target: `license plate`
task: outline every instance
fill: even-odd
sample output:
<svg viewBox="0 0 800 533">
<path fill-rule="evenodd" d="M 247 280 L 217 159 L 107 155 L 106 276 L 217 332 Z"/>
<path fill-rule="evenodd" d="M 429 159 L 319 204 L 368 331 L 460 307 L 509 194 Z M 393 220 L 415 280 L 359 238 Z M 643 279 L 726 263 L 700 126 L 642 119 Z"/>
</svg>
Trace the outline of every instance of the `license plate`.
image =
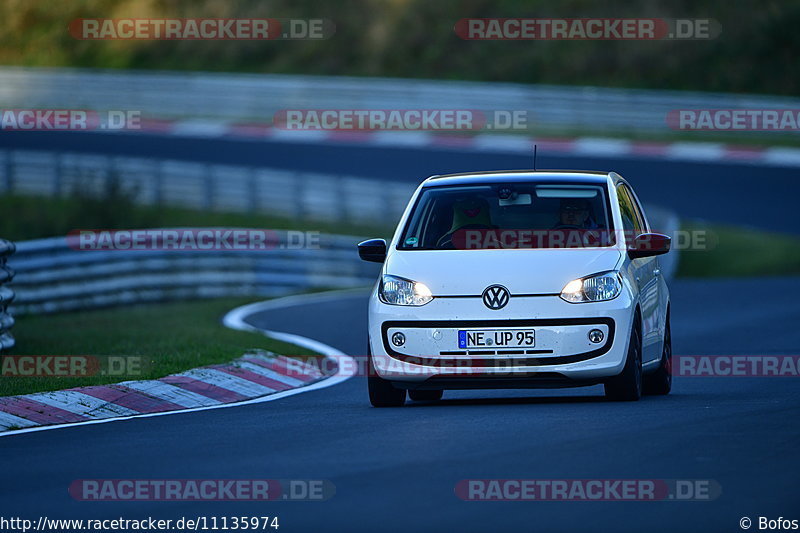
<svg viewBox="0 0 800 533">
<path fill-rule="evenodd" d="M 458 330 L 458 340 L 459 348 L 463 349 L 478 348 L 493 348 L 497 347 L 504 348 L 527 348 L 534 347 L 535 341 L 534 330 L 530 329 L 498 329 L 494 330 Z"/>
</svg>

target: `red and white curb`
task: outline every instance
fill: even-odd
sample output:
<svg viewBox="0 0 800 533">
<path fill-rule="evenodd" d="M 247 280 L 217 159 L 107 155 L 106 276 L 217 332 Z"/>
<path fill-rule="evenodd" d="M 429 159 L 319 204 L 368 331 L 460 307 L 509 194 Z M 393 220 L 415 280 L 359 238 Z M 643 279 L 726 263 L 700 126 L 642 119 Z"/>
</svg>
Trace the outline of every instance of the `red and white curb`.
<svg viewBox="0 0 800 533">
<path fill-rule="evenodd" d="M 774 166 L 800 166 L 800 148 L 749 146 L 712 142 L 670 142 L 642 141 L 597 137 L 562 138 L 534 137 L 496 133 L 484 133 L 472 135 L 461 135 L 419 131 L 373 131 L 287 130 L 273 127 L 268 124 L 252 124 L 232 123 L 204 120 L 164 120 L 142 119 L 140 132 L 190 137 L 213 138 L 230 137 L 283 142 L 318 143 L 353 143 L 385 147 L 443 148 L 448 149 L 520 154 L 530 154 L 532 145 L 536 144 L 540 152 L 565 155 L 608 157 L 638 157 L 697 162 L 722 162 Z"/>
<path fill-rule="evenodd" d="M 130 381 L 109 385 L 80 387 L 66 390 L 0 398 L 0 436 L 93 423 L 109 422 L 132 418 L 174 414 L 272 401 L 291 395 L 335 385 L 354 375 L 354 366 L 350 358 L 334 348 L 314 340 L 291 334 L 261 330 L 245 322 L 246 317 L 255 312 L 294 305 L 298 300 L 295 296 L 247 305 L 233 310 L 226 315 L 223 321 L 226 326 L 236 329 L 252 331 L 320 353 L 326 360 L 324 365 L 262 351 L 248 353 L 230 363 L 207 366 L 149 381 Z M 329 295 L 310 295 L 324 298 Z"/>
</svg>

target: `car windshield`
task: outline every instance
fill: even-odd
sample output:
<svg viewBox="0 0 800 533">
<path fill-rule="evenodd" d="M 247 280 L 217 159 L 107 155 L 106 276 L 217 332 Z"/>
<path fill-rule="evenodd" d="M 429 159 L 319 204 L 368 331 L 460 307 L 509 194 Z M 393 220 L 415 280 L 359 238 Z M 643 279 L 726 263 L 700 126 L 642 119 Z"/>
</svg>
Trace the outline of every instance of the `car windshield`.
<svg viewBox="0 0 800 533">
<path fill-rule="evenodd" d="M 527 248 L 582 248 L 614 245 L 614 241 L 610 214 L 605 187 L 598 185 L 552 184 L 515 182 L 464 186 L 429 187 L 422 191 L 405 227 L 397 249 L 410 250 Z"/>
</svg>

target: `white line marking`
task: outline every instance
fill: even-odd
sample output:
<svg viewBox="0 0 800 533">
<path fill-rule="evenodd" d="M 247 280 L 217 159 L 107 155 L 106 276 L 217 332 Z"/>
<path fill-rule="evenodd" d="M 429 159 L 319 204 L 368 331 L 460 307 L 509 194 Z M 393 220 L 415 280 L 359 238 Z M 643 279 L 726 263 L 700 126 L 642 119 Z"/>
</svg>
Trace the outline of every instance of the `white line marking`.
<svg viewBox="0 0 800 533">
<path fill-rule="evenodd" d="M 368 291 L 363 288 L 348 289 L 329 291 L 318 293 L 293 295 L 249 304 L 233 309 L 224 316 L 222 320 L 224 325 L 233 329 L 260 332 L 269 330 L 261 330 L 252 326 L 244 320 L 247 316 L 266 311 L 304 305 L 308 303 L 322 303 L 339 300 L 344 296 L 357 293 L 363 293 L 365 304 L 367 300 Z"/>
<path fill-rule="evenodd" d="M 271 309 L 299 305 L 298 300 L 309 302 L 314 301 L 326 301 L 340 296 L 342 292 L 353 292 L 351 291 L 332 291 L 337 294 L 323 293 L 288 297 L 254 303 L 234 309 L 224 316 L 223 322 L 226 326 L 238 330 L 259 332 L 268 337 L 292 343 L 334 359 L 338 365 L 337 373 L 329 377 L 308 385 L 258 398 L 238 402 L 200 407 L 185 410 L 143 414 L 126 417 L 119 417 L 56 425 L 32 427 L 0 433 L 0 438 L 23 433 L 43 431 L 83 425 L 105 423 L 142 418 L 190 413 L 201 411 L 234 407 L 278 400 L 290 396 L 334 386 L 345 381 L 354 375 L 357 367 L 353 359 L 335 348 L 315 340 L 297 335 L 266 330 L 261 330 L 245 322 L 244 318 L 253 313 Z M 243 313 L 242 309 L 248 309 L 251 311 Z M 274 335 L 281 335 L 280 339 Z"/>
</svg>

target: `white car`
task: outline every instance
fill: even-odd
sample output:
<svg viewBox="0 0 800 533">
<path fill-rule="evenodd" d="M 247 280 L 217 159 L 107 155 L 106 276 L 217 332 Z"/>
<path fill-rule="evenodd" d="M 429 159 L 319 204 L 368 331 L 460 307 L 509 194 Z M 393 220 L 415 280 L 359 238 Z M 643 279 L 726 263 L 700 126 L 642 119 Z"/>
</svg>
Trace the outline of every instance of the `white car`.
<svg viewBox="0 0 800 533">
<path fill-rule="evenodd" d="M 638 400 L 643 393 L 667 394 L 671 387 L 670 301 L 667 285 L 660 271 L 658 255 L 669 252 L 670 237 L 652 232 L 640 204 L 629 184 L 616 173 L 573 171 L 504 171 L 432 176 L 416 189 L 389 245 L 381 238 L 358 244 L 361 259 L 383 263 L 382 272 L 369 301 L 368 380 L 370 402 L 377 407 L 403 406 L 407 390 L 411 400 L 436 401 L 445 389 L 567 387 L 604 384 L 606 396 L 617 400 Z"/>
</svg>

